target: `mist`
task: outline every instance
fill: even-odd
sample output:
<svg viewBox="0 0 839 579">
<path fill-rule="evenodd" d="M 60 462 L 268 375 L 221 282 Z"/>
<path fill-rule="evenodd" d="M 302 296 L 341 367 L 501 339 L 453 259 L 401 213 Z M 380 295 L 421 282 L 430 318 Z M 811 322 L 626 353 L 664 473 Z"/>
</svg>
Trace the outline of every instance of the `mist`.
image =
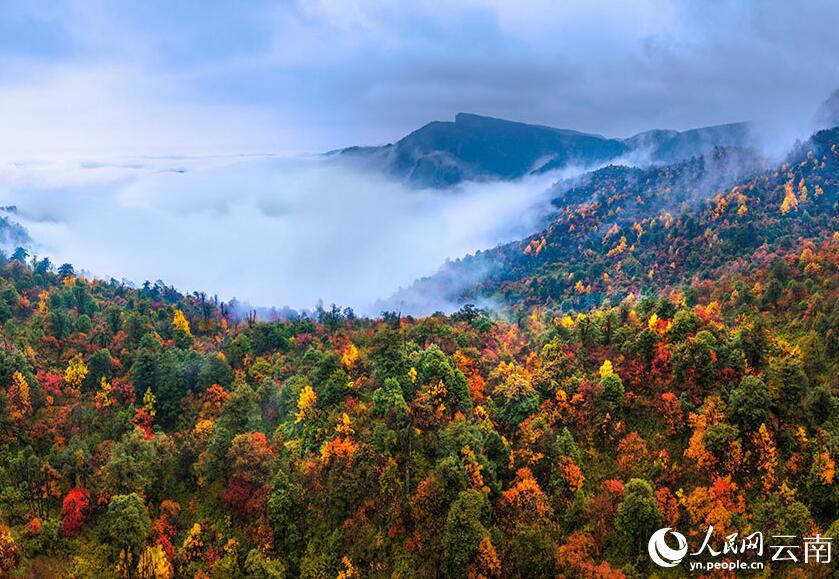
<svg viewBox="0 0 839 579">
<path fill-rule="evenodd" d="M 57 264 L 68 262 L 96 277 L 125 279 L 133 283 L 160 280 L 184 292 L 203 291 L 227 300 L 234 297 L 257 306 L 311 308 L 317 300 L 352 307 L 363 313 L 378 313 L 373 303 L 422 276 L 433 274 L 446 260 L 528 235 L 537 229 L 550 210 L 551 183 L 582 171 L 575 169 L 514 182 L 466 183 L 448 190 L 418 190 L 331 158 L 221 158 L 139 159 L 55 166 L 43 165 L 24 166 L 0 172 L 0 205 L 18 205 L 17 218 L 33 238 L 32 252 Z"/>
</svg>

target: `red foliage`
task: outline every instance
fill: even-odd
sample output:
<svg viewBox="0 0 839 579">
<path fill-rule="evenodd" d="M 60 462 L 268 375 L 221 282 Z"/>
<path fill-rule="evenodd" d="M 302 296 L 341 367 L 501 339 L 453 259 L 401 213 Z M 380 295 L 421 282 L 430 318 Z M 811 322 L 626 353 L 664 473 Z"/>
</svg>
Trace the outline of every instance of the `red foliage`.
<svg viewBox="0 0 839 579">
<path fill-rule="evenodd" d="M 85 489 L 77 487 L 71 490 L 64 498 L 62 506 L 62 512 L 61 535 L 68 537 L 74 537 L 80 532 L 85 520 L 85 513 L 89 507 L 89 492 Z"/>
<path fill-rule="evenodd" d="M 248 481 L 245 473 L 236 473 L 231 478 L 223 497 L 224 501 L 233 511 L 236 516 L 243 520 L 248 521 L 252 520 L 264 510 L 271 488 L 269 484 L 258 486 Z"/>
<path fill-rule="evenodd" d="M 683 412 L 682 407 L 674 393 L 668 391 L 661 395 L 658 407 L 659 412 L 663 417 L 667 424 L 671 434 L 675 434 L 682 430 L 684 426 Z"/>
<path fill-rule="evenodd" d="M 134 415 L 131 420 L 132 424 L 143 432 L 146 439 L 150 440 L 153 437 L 152 428 L 153 417 L 145 410 L 141 408 L 137 408 Z"/>
</svg>

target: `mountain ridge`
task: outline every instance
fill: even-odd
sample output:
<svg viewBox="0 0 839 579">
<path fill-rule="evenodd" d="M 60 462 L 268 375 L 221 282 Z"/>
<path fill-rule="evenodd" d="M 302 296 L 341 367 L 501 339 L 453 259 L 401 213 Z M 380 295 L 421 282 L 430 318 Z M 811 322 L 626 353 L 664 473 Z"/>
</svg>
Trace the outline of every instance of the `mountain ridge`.
<svg viewBox="0 0 839 579">
<path fill-rule="evenodd" d="M 332 153 L 362 162 L 393 177 L 421 187 L 445 188 L 469 180 L 514 180 L 530 174 L 562 169 L 574 166 L 593 167 L 617 160 L 631 154 L 647 157 L 651 163 L 671 162 L 706 153 L 717 146 L 750 147 L 754 145 L 750 123 L 731 123 L 681 131 L 658 129 L 642 132 L 627 138 L 611 138 L 581 131 L 513 121 L 471 113 L 459 112 L 453 121 L 431 121 L 395 142 L 379 146 L 359 146 L 342 149 Z"/>
</svg>

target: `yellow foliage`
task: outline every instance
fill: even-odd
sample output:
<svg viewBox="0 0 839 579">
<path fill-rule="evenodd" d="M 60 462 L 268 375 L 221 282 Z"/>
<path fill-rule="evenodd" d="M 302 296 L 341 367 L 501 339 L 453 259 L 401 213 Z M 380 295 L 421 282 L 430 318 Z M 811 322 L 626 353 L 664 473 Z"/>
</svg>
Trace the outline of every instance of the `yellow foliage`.
<svg viewBox="0 0 839 579">
<path fill-rule="evenodd" d="M 195 523 L 188 533 L 182 544 L 181 551 L 181 556 L 188 562 L 194 560 L 199 559 L 203 556 L 204 544 L 201 536 L 202 532 L 202 528 L 199 523 Z"/>
<path fill-rule="evenodd" d="M 81 354 L 78 354 L 69 360 L 64 377 L 65 381 L 72 386 L 78 388 L 81 384 L 88 374 L 89 370 L 84 362 Z"/>
<path fill-rule="evenodd" d="M 22 419 L 30 413 L 31 409 L 30 387 L 24 376 L 20 372 L 16 371 L 13 375 L 13 382 L 10 388 L 10 418 L 14 421 L 18 421 Z"/>
<path fill-rule="evenodd" d="M 632 227 L 632 228 L 636 233 L 638 237 L 639 240 L 644 233 L 644 230 L 640 222 L 635 222 Z"/>
<path fill-rule="evenodd" d="M 761 481 L 763 491 L 767 493 L 775 486 L 775 472 L 778 466 L 778 451 L 767 429 L 765 424 L 761 424 L 757 432 L 752 435 L 752 441 L 756 449 L 757 456 L 758 468 L 762 474 Z"/>
<path fill-rule="evenodd" d="M 164 551 L 160 545 L 148 546 L 139 558 L 137 569 L 138 577 L 145 579 L 171 579 L 174 575 L 173 568 Z"/>
<path fill-rule="evenodd" d="M 347 413 L 343 413 L 341 420 L 336 427 L 335 430 L 337 433 L 345 436 L 349 436 L 354 434 L 354 429 L 352 425 L 352 421 Z"/>
<path fill-rule="evenodd" d="M 569 329 L 574 326 L 574 322 L 573 317 L 572 319 L 570 315 L 565 315 L 561 320 L 561 324 L 564 328 L 568 328 Z"/>
<path fill-rule="evenodd" d="M 408 373 L 409 378 L 412 384 L 416 383 L 417 375 L 417 370 L 413 367 L 411 367 Z"/>
<path fill-rule="evenodd" d="M 156 413 L 156 398 L 150 389 L 148 387 L 143 397 L 143 409 L 150 415 L 148 416 L 154 417 Z"/>
<path fill-rule="evenodd" d="M 603 363 L 599 369 L 599 373 L 601 378 L 605 378 L 607 376 L 614 374 L 613 370 L 613 366 L 610 360 L 606 359 Z"/>
<path fill-rule="evenodd" d="M 345 555 L 342 559 L 343 570 L 342 568 L 337 575 L 337 579 L 356 579 L 361 576 L 358 570 L 354 567 L 350 558 Z"/>
<path fill-rule="evenodd" d="M 780 209 L 782 214 L 787 214 L 790 210 L 795 209 L 797 210 L 798 204 L 798 200 L 793 190 L 793 184 L 791 179 L 790 181 L 786 183 L 784 187 L 785 195 Z"/>
<path fill-rule="evenodd" d="M 618 244 L 607 253 L 607 256 L 610 257 L 617 255 L 625 251 L 627 247 L 627 240 L 625 236 L 621 236 Z"/>
<path fill-rule="evenodd" d="M 41 291 L 38 295 L 39 300 L 38 307 L 39 312 L 43 314 L 47 314 L 47 303 L 49 298 L 49 294 L 45 291 Z"/>
<path fill-rule="evenodd" d="M 177 308 L 174 313 L 173 320 L 173 324 L 174 328 L 182 330 L 187 336 L 192 336 L 189 325 L 188 321 L 182 311 Z"/>
<path fill-rule="evenodd" d="M 199 419 L 194 426 L 192 433 L 196 439 L 202 442 L 206 442 L 214 430 L 215 422 L 213 419 Z"/>
<path fill-rule="evenodd" d="M 299 423 L 305 419 L 310 417 L 314 410 L 315 405 L 317 401 L 317 396 L 311 386 L 307 385 L 303 387 L 300 393 L 297 406 L 298 407 L 298 411 L 296 415 L 295 423 Z"/>
<path fill-rule="evenodd" d="M 95 395 L 95 404 L 98 409 L 109 407 L 112 403 L 112 399 L 110 397 L 112 390 L 112 385 L 106 380 L 105 376 L 102 376 L 100 384 L 100 388 Z"/>
<path fill-rule="evenodd" d="M 348 369 L 353 368 L 357 361 L 359 356 L 359 352 L 355 345 L 351 343 L 344 351 L 342 358 L 342 362 L 344 366 Z"/>
</svg>

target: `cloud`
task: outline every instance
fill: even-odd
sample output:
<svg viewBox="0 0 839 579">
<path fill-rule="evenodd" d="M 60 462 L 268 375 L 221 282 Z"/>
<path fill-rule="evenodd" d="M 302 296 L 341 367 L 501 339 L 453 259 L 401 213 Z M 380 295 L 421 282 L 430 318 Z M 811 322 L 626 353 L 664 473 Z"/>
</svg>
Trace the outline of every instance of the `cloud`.
<svg viewBox="0 0 839 579">
<path fill-rule="evenodd" d="M 17 204 L 19 218 L 35 240 L 35 251 L 56 263 L 69 262 L 100 277 L 126 278 L 136 283 L 160 279 L 184 291 L 201 290 L 266 306 L 312 307 L 319 298 L 375 314 L 374 302 L 423 275 L 431 274 L 447 259 L 529 234 L 549 209 L 547 189 L 555 175 L 507 183 L 465 184 L 455 190 L 416 190 L 329 158 L 312 158 L 233 158 L 161 160 L 151 163 L 137 159 L 128 169 L 104 163 L 65 170 L 70 187 L 42 181 L 36 170 L 31 180 L 19 179 L 2 187 L 0 204 Z"/>
<path fill-rule="evenodd" d="M 0 2 L 0 123 L 7 143 L 22 142 L 21 154 L 51 154 L 54 158 L 79 153 L 177 154 L 203 152 L 314 152 L 355 144 L 378 144 L 395 139 L 432 119 L 448 120 L 461 110 L 624 137 L 649 128 L 683 128 L 742 120 L 772 121 L 768 132 L 788 140 L 806 133 L 815 108 L 839 82 L 839 36 L 833 32 L 839 5 L 827 0 L 808 0 L 792 6 L 782 1 L 687 0 L 583 1 L 422 0 L 410 3 L 371 0 L 257 1 L 244 3 L 166 2 L 119 3 L 66 0 L 52 4 Z M 0 157 L 15 152 L 7 144 Z"/>
</svg>

